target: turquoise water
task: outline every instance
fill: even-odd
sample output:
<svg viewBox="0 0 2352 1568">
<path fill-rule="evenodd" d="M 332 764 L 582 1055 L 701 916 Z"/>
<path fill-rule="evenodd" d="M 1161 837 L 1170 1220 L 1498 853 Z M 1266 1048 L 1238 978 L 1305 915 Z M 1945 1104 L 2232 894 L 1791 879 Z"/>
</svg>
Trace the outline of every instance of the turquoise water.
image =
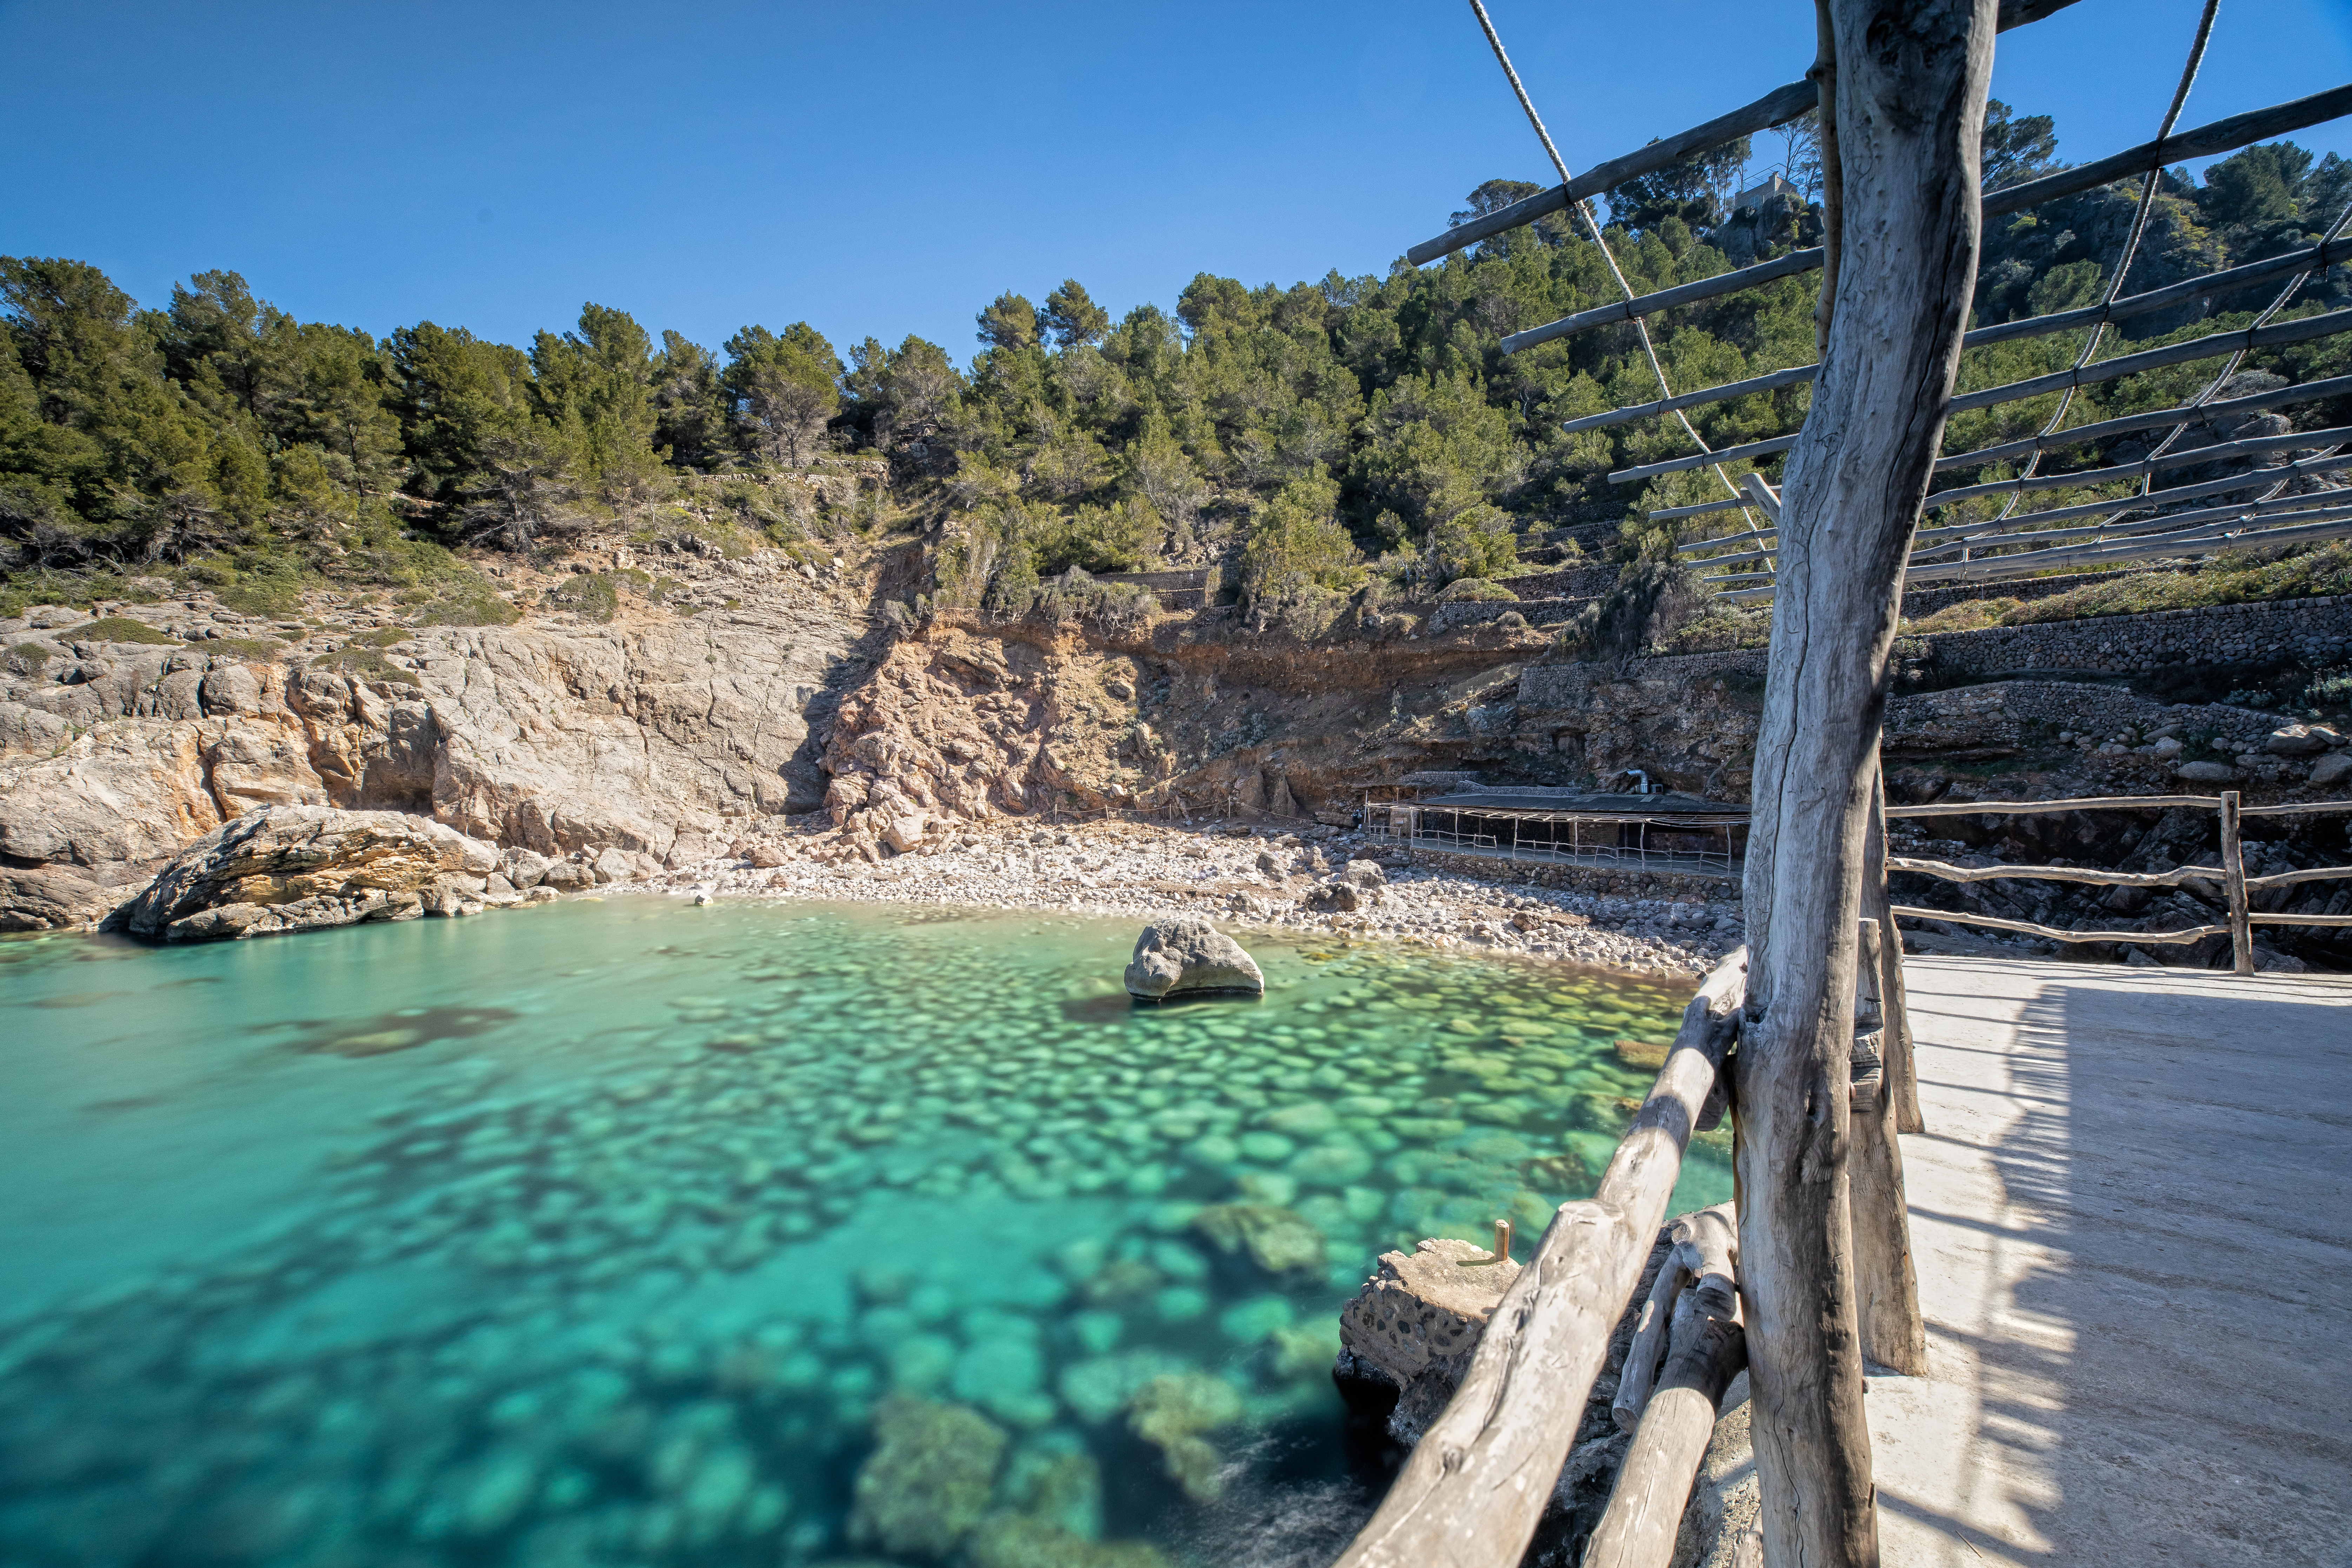
<svg viewBox="0 0 2352 1568">
<path fill-rule="evenodd" d="M 1326 1562 L 1384 1484 L 1381 1456 L 1349 1437 L 1329 1376 L 1339 1309 L 1383 1250 L 1435 1234 L 1485 1240 L 1504 1215 L 1530 1241 L 1559 1200 L 1586 1194 L 1653 1072 L 1622 1065 L 1614 1044 L 1668 1039 L 1685 991 L 1544 966 L 1253 939 L 1267 997 L 1140 1009 L 1118 987 L 1133 922 L 629 899 L 173 951 L 61 938 L 0 942 L 0 1561 L 14 1565 L 300 1564 L 305 1568 L 961 1562 L 982 1567 Z M 1728 1196 L 1727 1151 L 1702 1139 L 1676 1198 L 1685 1207 Z"/>
</svg>

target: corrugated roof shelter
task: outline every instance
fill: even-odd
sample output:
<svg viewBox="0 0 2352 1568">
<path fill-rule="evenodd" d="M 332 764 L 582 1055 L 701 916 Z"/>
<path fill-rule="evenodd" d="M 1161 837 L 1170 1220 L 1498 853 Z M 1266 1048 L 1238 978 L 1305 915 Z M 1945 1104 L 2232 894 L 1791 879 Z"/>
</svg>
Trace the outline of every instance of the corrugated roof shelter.
<svg viewBox="0 0 2352 1568">
<path fill-rule="evenodd" d="M 1742 874 L 1749 807 L 1678 793 L 1600 794 L 1561 789 L 1479 789 L 1455 791 L 1423 800 L 1370 804 L 1367 829 L 1404 847 L 1605 868 L 1627 868 L 1736 879 Z"/>
</svg>

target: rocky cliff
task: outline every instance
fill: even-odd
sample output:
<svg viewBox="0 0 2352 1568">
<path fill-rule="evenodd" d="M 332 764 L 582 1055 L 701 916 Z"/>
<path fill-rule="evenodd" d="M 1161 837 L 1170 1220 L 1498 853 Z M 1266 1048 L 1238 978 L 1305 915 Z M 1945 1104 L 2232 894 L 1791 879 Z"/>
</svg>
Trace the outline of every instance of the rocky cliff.
<svg viewBox="0 0 2352 1568">
<path fill-rule="evenodd" d="M 1361 605 L 1306 637 L 1211 606 L 1138 617 L 904 616 L 879 591 L 907 572 L 887 553 L 824 569 L 767 551 L 741 557 L 672 546 L 659 594 L 615 588 L 627 552 L 608 545 L 564 568 L 505 567 L 513 625 L 415 626 L 398 605 L 312 595 L 298 616 L 243 616 L 197 590 L 153 605 L 38 610 L 0 625 L 0 930 L 85 926 L 123 905 L 176 851 L 265 805 L 407 811 L 505 848 L 573 858 L 584 881 L 719 861 L 883 860 L 996 817 L 1142 810 L 1177 820 L 1231 814 L 1344 823 L 1366 792 L 1429 771 L 1519 784 L 1584 784 L 1640 768 L 1655 784 L 1729 800 L 1745 797 L 1761 684 L 1750 653 L 1592 664 L 1559 658 L 1546 633 L 1506 619 L 1454 626 Z M 2162 793 L 2184 767 L 2235 780 L 2256 799 L 2325 794 L 2352 770 L 2352 753 L 2273 755 L 2263 742 L 2276 717 L 2252 709 L 2161 702 L 2112 684 L 1990 679 L 1891 701 L 1886 757 L 1896 799 Z M 2336 852 L 2281 842 L 2299 863 Z"/>
<path fill-rule="evenodd" d="M 874 634 L 865 616 L 814 590 L 783 561 L 719 562 L 697 576 L 742 595 L 665 608 L 624 605 L 609 622 L 549 610 L 507 626 L 405 626 L 394 611 L 314 599 L 303 618 L 271 622 L 236 615 L 202 593 L 102 616 L 48 609 L 0 626 L 0 930 L 80 924 L 120 902 L 182 846 L 260 805 L 303 804 L 415 812 L 482 839 L 551 854 L 615 847 L 676 865 L 720 854 L 742 820 L 816 807 L 827 783 L 811 730 L 866 672 Z"/>
</svg>

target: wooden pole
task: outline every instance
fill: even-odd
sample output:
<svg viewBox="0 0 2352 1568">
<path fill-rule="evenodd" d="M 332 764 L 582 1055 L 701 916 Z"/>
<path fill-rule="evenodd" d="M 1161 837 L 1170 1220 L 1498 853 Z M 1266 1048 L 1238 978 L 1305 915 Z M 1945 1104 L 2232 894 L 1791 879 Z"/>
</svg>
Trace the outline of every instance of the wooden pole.
<svg viewBox="0 0 2352 1568">
<path fill-rule="evenodd" d="M 1885 1092 L 1893 1103 L 1898 1131 L 1916 1134 L 1925 1131 L 1917 1093 L 1913 1046 L 1903 972 L 1901 933 L 1894 922 L 1886 883 L 1885 787 L 1882 768 L 1874 781 L 1862 884 L 1864 918 L 1878 922 L 1882 939 L 1878 992 L 1885 1017 L 1884 1055 Z"/>
<path fill-rule="evenodd" d="M 1754 816 L 1745 883 L 1748 930 L 1756 950 L 1737 1071 L 1741 1297 L 1748 1343 L 1765 1556 L 1769 1568 L 1858 1568 L 1879 1562 L 1849 1197 L 1849 1079 L 1864 850 L 1902 573 L 1943 433 L 1975 276 L 1979 237 L 1979 148 L 1995 20 L 1994 0 L 1825 0 L 1834 38 L 1842 257 L 1822 374 L 1782 484 L 1782 551 L 1753 787 Z"/>
<path fill-rule="evenodd" d="M 1632 1432 L 1639 1426 L 1643 1411 L 1654 1390 L 1661 1363 L 1667 1351 L 1675 1306 L 1688 1279 L 1686 1272 L 1671 1256 L 1661 1268 L 1637 1321 L 1636 1331 L 1621 1373 L 1619 1389 L 1612 1402 L 1612 1416 L 1621 1430 Z"/>
<path fill-rule="evenodd" d="M 1636 1286 L 1664 1219 L 1691 1130 L 1697 1121 L 1738 1022 L 1748 957 L 1741 948 L 1711 973 L 1687 1008 L 1668 1061 L 1591 1199 L 1563 1204 L 1490 1318 L 1455 1395 L 1426 1430 L 1373 1516 L 1338 1561 L 1339 1568 L 1511 1568 L 1518 1563 L 1550 1498 L 1614 1328 Z"/>
<path fill-rule="evenodd" d="M 1877 1091 L 1865 1098 L 1862 1082 L 1856 1082 L 1851 1111 L 1852 1133 L 1850 1203 L 1854 1245 L 1858 1321 L 1864 1356 L 1904 1375 L 1922 1375 L 1927 1372 L 1926 1340 L 1907 1224 L 1907 1207 L 1891 1075 L 1881 1074 Z M 1894 1036 L 1891 1018 L 1883 1009 L 1877 984 L 1885 928 L 1874 920 L 1860 921 L 1861 956 L 1857 970 L 1855 1060 L 1857 1070 L 1868 1058 L 1885 1062 L 1885 1045 Z"/>
<path fill-rule="evenodd" d="M 2221 860 L 2227 900 L 2235 973 L 2243 976 L 2255 973 L 2241 829 L 2240 792 L 2225 791 L 2221 794 L 2220 816 Z"/>
<path fill-rule="evenodd" d="M 1737 1310 L 1735 1222 L 1727 1205 L 1678 1218 L 1670 1270 L 1693 1277 L 1693 1286 L 1680 1294 L 1674 1315 L 1671 1347 L 1658 1388 L 1648 1402 L 1603 1513 L 1581 1561 L 1584 1568 L 1664 1568 L 1670 1559 L 1694 1479 L 1713 1433 L 1723 1395 L 1746 1362 L 1745 1342 Z"/>
</svg>

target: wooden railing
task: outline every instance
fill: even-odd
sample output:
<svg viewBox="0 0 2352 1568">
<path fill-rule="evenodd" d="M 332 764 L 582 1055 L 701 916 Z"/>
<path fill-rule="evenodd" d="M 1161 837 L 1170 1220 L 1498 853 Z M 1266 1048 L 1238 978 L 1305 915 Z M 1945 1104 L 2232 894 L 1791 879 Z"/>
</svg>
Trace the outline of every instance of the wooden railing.
<svg viewBox="0 0 2352 1568">
<path fill-rule="evenodd" d="M 2253 973 L 2252 926 L 2352 927 L 2352 915 L 2253 911 L 2249 901 L 2255 891 L 2312 881 L 2352 879 L 2352 867 L 2313 868 L 2250 878 L 2244 874 L 2241 822 L 2244 816 L 2352 813 L 2352 800 L 2244 806 L 2236 790 L 2212 795 L 2089 797 L 2036 802 L 1981 801 L 1886 808 L 1889 819 L 1976 815 L 2034 815 L 2077 811 L 2186 807 L 2216 809 L 2220 815 L 2220 867 L 2184 866 L 2159 872 L 2124 872 L 2088 868 L 1999 865 L 1966 868 L 1939 860 L 1886 856 L 1886 872 L 1909 871 L 1959 883 L 2011 879 L 2053 880 L 2120 887 L 2174 888 L 2189 882 L 2220 883 L 2224 893 L 2227 921 L 2166 931 L 2074 930 L 1969 912 L 1890 904 L 1893 916 L 1986 927 L 2071 943 L 2114 942 L 2150 945 L 2185 944 L 2226 932 L 2231 939 L 2235 973 Z"/>
</svg>

